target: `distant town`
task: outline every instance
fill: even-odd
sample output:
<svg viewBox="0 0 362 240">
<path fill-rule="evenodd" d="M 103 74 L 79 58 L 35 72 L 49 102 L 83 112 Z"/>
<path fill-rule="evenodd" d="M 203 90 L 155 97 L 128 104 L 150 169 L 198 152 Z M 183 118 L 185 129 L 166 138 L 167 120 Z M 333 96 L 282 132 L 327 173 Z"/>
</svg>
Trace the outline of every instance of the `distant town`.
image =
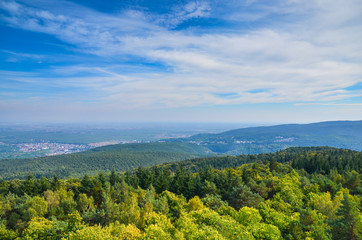
<svg viewBox="0 0 362 240">
<path fill-rule="evenodd" d="M 55 143 L 44 142 L 40 143 L 25 143 L 15 144 L 19 149 L 19 151 L 24 153 L 35 152 L 43 152 L 45 156 L 50 156 L 78 152 L 87 150 L 91 148 L 92 147 L 88 145 L 78 144 L 73 144 Z"/>
<path fill-rule="evenodd" d="M 35 157 L 50 156 L 66 154 L 75 153 L 85 151 L 93 148 L 116 144 L 137 143 L 146 142 L 150 141 L 141 141 L 137 140 L 125 141 L 120 141 L 112 140 L 110 141 L 97 142 L 86 144 L 71 144 L 67 143 L 45 142 L 40 142 L 20 143 L 8 144 L 0 141 L 0 147 L 7 148 L 0 152 L 3 155 L 2 158 L 10 156 L 11 157 Z"/>
</svg>

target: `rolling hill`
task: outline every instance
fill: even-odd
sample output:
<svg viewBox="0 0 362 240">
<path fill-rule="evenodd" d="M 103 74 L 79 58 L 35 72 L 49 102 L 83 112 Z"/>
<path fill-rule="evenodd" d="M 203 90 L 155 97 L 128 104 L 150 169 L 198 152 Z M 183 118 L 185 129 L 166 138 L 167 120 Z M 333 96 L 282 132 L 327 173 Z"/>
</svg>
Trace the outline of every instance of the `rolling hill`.
<svg viewBox="0 0 362 240">
<path fill-rule="evenodd" d="M 85 152 L 45 157 L 20 159 L 4 159 L 0 160 L 0 179 L 24 178 L 30 173 L 36 177 L 44 176 L 49 177 L 56 175 L 63 178 L 69 177 L 80 176 L 87 174 L 91 175 L 97 173 L 101 170 L 106 172 L 111 170 L 120 171 L 126 171 L 141 166 L 150 166 L 162 163 L 177 161 L 210 155 L 209 150 L 203 146 L 186 143 L 138 143 L 136 144 L 122 144 L 106 146 L 93 149 Z"/>
<path fill-rule="evenodd" d="M 44 176 L 48 177 L 56 175 L 62 178 L 94 174 L 101 170 L 107 172 L 112 170 L 121 171 L 131 170 L 140 166 L 146 167 L 169 162 L 175 162 L 183 160 L 210 156 L 223 155 L 257 154 L 274 152 L 292 147 L 325 146 L 362 151 L 362 121 L 338 121 L 307 124 L 292 124 L 264 127 L 255 127 L 238 129 L 216 134 L 200 134 L 186 138 L 168 139 L 163 142 L 127 144 L 119 144 L 96 148 L 85 152 L 47 157 L 20 159 L 0 159 L 0 179 L 25 178 L 30 172 L 36 177 Z M 223 160 L 228 161 L 227 157 Z"/>
<path fill-rule="evenodd" d="M 227 154 L 231 155 L 246 154 L 254 154 L 272 152 L 290 147 L 303 146 L 326 146 L 349 149 L 360 151 L 362 150 L 362 121 L 335 121 L 331 122 L 324 122 L 308 124 L 289 124 L 264 127 L 252 127 L 233 130 L 217 134 L 200 134 L 187 138 L 173 140 L 176 141 L 194 143 L 207 147 L 212 151 L 219 154 Z"/>
</svg>

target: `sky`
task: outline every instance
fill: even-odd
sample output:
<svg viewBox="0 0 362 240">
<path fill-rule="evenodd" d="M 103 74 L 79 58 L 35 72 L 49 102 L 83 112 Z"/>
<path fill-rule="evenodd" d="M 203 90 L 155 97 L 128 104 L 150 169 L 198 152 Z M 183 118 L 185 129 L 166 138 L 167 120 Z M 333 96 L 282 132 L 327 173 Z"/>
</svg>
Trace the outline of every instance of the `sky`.
<svg viewBox="0 0 362 240">
<path fill-rule="evenodd" d="M 55 0 L 0 0 L 0 121 L 7 122 L 218 122 L 300 123 L 339 120 L 362 120 L 362 0 L 277 0 L 273 1 L 243 0 L 163 0 L 75 0 L 71 1 Z"/>
</svg>

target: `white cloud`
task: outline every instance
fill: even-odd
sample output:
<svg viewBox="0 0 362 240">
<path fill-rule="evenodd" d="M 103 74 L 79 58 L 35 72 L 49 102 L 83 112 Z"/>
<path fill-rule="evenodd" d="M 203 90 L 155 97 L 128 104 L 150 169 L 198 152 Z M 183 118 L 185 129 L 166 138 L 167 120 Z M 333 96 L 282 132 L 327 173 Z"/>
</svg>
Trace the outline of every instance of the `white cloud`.
<svg viewBox="0 0 362 240">
<path fill-rule="evenodd" d="M 0 7 L 9 13 L 2 16 L 2 20 L 14 27 L 51 34 L 64 41 L 76 45 L 79 51 L 93 54 L 102 58 L 114 59 L 110 66 L 81 66 L 60 68 L 51 70 L 58 74 L 57 78 L 51 79 L 42 76 L 42 71 L 37 72 L 37 76 L 32 77 L 16 78 L 20 81 L 28 80 L 47 87 L 50 83 L 57 88 L 78 87 L 97 94 L 97 99 L 107 104 L 119 104 L 121 108 L 143 108 L 205 106 L 251 103 L 330 102 L 356 97 L 356 93 L 345 90 L 361 81 L 362 71 L 362 43 L 362 12 L 357 1 L 343 2 L 337 1 L 301 1 L 279 2 L 277 6 L 266 6 L 258 5 L 255 20 L 245 11 L 242 16 L 238 15 L 240 8 L 229 9 L 231 13 L 227 21 L 254 21 L 267 18 L 281 12 L 286 13 L 293 21 L 285 23 L 275 20 L 280 25 L 276 25 L 271 17 L 271 24 L 259 28 L 243 29 L 234 28 L 232 32 L 226 33 L 209 31 L 205 33 L 190 29 L 176 31 L 168 29 L 192 18 L 207 17 L 218 11 L 211 9 L 213 5 L 205 1 L 192 1 L 185 5 L 175 8 L 173 12 L 164 16 L 151 16 L 147 13 L 131 10 L 114 15 L 110 15 L 74 5 L 82 10 L 81 16 L 61 10 L 34 8 L 12 2 L 2 2 Z M 125 55 L 161 65 L 162 70 L 148 68 L 139 73 L 134 65 L 117 68 L 117 62 Z M 236 93 L 235 98 L 226 98 L 221 94 Z M 79 101 L 91 98 L 91 94 L 85 94 Z M 245 7 L 260 3 L 250 1 Z M 83 73 L 79 78 L 70 75 Z M 128 68 L 135 70 L 130 72 L 122 70 Z M 164 21 L 169 21 L 169 25 L 164 25 Z M 63 70 L 69 74 L 65 76 Z"/>
</svg>

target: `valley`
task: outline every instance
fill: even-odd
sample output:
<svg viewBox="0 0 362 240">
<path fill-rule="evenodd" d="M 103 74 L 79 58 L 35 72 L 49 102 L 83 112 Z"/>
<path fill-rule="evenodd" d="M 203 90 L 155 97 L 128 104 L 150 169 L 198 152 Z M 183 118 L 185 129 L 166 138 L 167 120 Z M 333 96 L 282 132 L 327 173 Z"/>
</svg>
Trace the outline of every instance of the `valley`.
<svg viewBox="0 0 362 240">
<path fill-rule="evenodd" d="M 159 136 L 160 129 L 150 129 L 146 130 L 136 129 L 134 131 L 128 130 L 128 140 L 119 141 L 114 140 L 104 141 L 96 143 L 91 142 L 102 138 L 106 139 L 105 133 L 100 130 L 93 132 L 93 138 L 90 130 L 84 132 L 74 139 L 79 142 L 79 138 L 88 139 L 89 143 L 85 144 L 75 143 L 34 143 L 21 145 L 29 152 L 38 149 L 44 154 L 49 154 L 49 146 L 55 146 L 58 152 L 63 153 L 69 153 L 51 156 L 42 156 L 34 158 L 34 155 L 27 158 L 19 150 L 16 154 L 23 157 L 12 158 L 8 157 L 0 160 L 0 178 L 6 179 L 17 178 L 26 178 L 27 174 L 32 174 L 36 177 L 50 177 L 56 175 L 62 178 L 80 176 L 84 174 L 94 175 L 99 171 L 109 172 L 113 170 L 118 171 L 125 171 L 140 167 L 148 167 L 158 164 L 212 156 L 233 156 L 253 154 L 270 153 L 293 147 L 304 147 L 325 146 L 362 151 L 362 121 L 339 121 L 335 122 L 326 122 L 307 124 L 293 124 L 258 127 L 248 127 L 216 133 L 208 133 L 196 134 L 189 137 L 182 137 L 178 138 L 172 137 L 162 139 L 154 138 L 156 130 Z M 162 137 L 169 136 L 182 135 L 192 132 L 192 129 L 174 129 L 172 133 L 170 129 L 163 132 Z M 53 132 L 47 139 L 54 138 L 59 134 L 63 139 L 70 138 L 70 134 L 58 133 Z M 117 131 L 106 130 L 112 133 L 111 138 L 116 137 Z M 80 132 L 74 130 L 73 137 Z M 125 135 L 118 135 L 119 139 Z M 74 154 L 70 151 L 79 151 Z M 134 140 L 131 139 L 133 133 Z"/>
</svg>

